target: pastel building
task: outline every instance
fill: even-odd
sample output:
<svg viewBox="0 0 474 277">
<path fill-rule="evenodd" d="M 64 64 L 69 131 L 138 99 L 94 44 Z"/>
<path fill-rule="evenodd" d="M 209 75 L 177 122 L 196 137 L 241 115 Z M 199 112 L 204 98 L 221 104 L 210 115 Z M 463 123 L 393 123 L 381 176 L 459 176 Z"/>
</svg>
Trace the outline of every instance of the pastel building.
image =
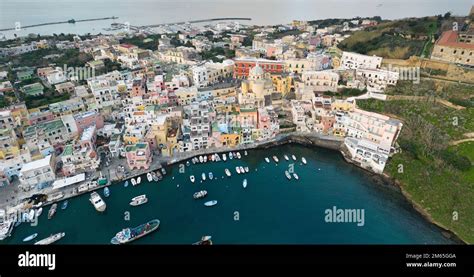
<svg viewBox="0 0 474 277">
<path fill-rule="evenodd" d="M 52 182 L 56 179 L 55 170 L 55 159 L 53 155 L 49 155 L 41 159 L 37 160 L 24 164 L 20 171 L 19 178 L 21 185 L 27 188 L 31 188 L 39 184 L 47 183 Z"/>
<path fill-rule="evenodd" d="M 382 61 L 382 57 L 365 55 L 351 52 L 345 52 L 345 50 L 342 54 L 341 63 L 341 67 L 345 69 L 357 69 L 361 68 L 370 69 L 376 69 L 380 68 Z"/>
<path fill-rule="evenodd" d="M 125 147 L 125 152 L 128 166 L 131 170 L 136 169 L 149 169 L 152 161 L 152 154 L 148 142 L 140 142 L 133 145 L 129 145 Z"/>
</svg>

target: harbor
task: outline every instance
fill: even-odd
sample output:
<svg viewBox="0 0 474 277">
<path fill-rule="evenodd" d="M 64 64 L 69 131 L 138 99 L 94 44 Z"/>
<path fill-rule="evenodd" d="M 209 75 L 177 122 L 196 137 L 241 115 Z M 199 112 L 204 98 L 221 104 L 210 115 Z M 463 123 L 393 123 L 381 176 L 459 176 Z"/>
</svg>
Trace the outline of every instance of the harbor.
<svg viewBox="0 0 474 277">
<path fill-rule="evenodd" d="M 226 161 L 189 164 L 182 160 L 169 161 L 163 180 L 148 182 L 146 175 L 142 173 L 140 185 L 124 187 L 124 181 L 114 181 L 115 185 L 110 186 L 110 197 L 104 197 L 103 190 L 96 190 L 108 206 L 104 212 L 97 212 L 88 200 L 89 193 L 70 199 L 67 209 L 59 209 L 53 219 L 47 220 L 47 213 L 41 214 L 37 227 L 23 222 L 10 236 L 0 243 L 25 243 L 21 241 L 33 233 L 38 233 L 38 240 L 58 232 L 67 234 L 56 244 L 78 244 L 82 243 L 109 244 L 112 237 L 123 228 L 134 227 L 156 218 L 161 222 L 159 230 L 134 242 L 138 244 L 192 244 L 204 236 L 212 236 L 213 244 L 266 243 L 314 243 L 318 244 L 333 243 L 392 243 L 396 244 L 415 243 L 453 243 L 441 235 L 439 229 L 425 221 L 404 199 L 398 192 L 374 184 L 369 176 L 362 170 L 348 165 L 337 151 L 316 147 L 310 148 L 294 144 L 287 144 L 276 147 L 268 147 L 274 143 L 261 146 L 270 148 L 247 150 L 248 155 L 243 154 L 245 150 L 232 150 L 241 154 L 241 158 L 229 159 L 228 151 Z M 366 217 L 363 228 L 349 223 L 339 224 L 328 224 L 325 220 L 324 211 L 333 206 L 364 209 Z M 135 207 L 129 205 L 130 198 L 146 194 L 148 203 Z M 300 178 L 288 180 L 284 175 L 291 165 Z M 193 194 L 203 189 L 209 193 L 202 199 L 193 199 Z M 250 168 L 248 173 L 238 174 L 234 169 L 239 166 Z M 201 174 L 213 172 L 213 179 L 201 180 Z M 204 203 L 213 200 L 219 201 L 216 206 L 206 207 Z M 246 189 L 242 186 L 244 178 L 249 181 Z M 232 172 L 231 178 L 225 175 L 226 168 Z M 197 176 L 194 184 L 189 179 L 191 175 Z M 265 157 L 270 157 L 270 163 L 265 162 Z M 279 159 L 277 164 L 273 159 L 273 155 Z M 302 163 L 303 156 L 308 164 Z"/>
</svg>

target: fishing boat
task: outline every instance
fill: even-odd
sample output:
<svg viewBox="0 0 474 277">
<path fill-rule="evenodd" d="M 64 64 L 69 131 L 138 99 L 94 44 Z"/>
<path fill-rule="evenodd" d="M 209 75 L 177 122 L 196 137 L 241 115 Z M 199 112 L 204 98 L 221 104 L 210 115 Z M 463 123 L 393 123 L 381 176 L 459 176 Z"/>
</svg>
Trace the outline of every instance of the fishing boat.
<svg viewBox="0 0 474 277">
<path fill-rule="evenodd" d="M 213 237 L 209 236 L 203 236 L 200 241 L 194 243 L 191 245 L 211 245 L 213 244 L 211 238 Z"/>
<path fill-rule="evenodd" d="M 215 205 L 217 204 L 217 200 L 210 200 L 212 201 L 208 201 L 203 204 L 207 207 L 210 207 Z"/>
<path fill-rule="evenodd" d="M 299 179 L 299 176 L 295 173 L 293 173 L 293 177 L 297 180 Z"/>
<path fill-rule="evenodd" d="M 289 161 L 289 158 L 285 153 L 284 158 L 286 161 Z"/>
<path fill-rule="evenodd" d="M 148 199 L 145 194 L 137 196 L 133 198 L 132 198 L 130 203 L 128 203 L 132 206 L 138 206 L 144 204 L 148 202 Z"/>
<path fill-rule="evenodd" d="M 213 176 L 214 177 L 212 172 L 208 172 L 210 173 L 208 175 L 210 180 L 213 180 Z"/>
<path fill-rule="evenodd" d="M 270 163 L 270 161 L 268 157 L 265 157 L 265 161 L 268 163 Z"/>
<path fill-rule="evenodd" d="M 55 202 L 51 207 L 48 212 L 48 219 L 51 219 L 55 214 L 57 209 L 57 205 Z"/>
<path fill-rule="evenodd" d="M 38 233 L 34 233 L 34 234 L 28 236 L 23 239 L 23 242 L 27 242 L 32 240 L 36 238 L 38 235 Z"/>
<path fill-rule="evenodd" d="M 40 208 L 36 210 L 35 214 L 36 218 L 40 218 L 39 217 L 42 213 L 43 212 L 43 208 Z"/>
<path fill-rule="evenodd" d="M 99 212 L 104 212 L 106 209 L 106 203 L 105 203 L 97 192 L 92 192 L 90 196 L 89 200 L 93 205 L 95 209 Z"/>
<path fill-rule="evenodd" d="M 10 236 L 12 231 L 13 231 L 14 225 L 15 225 L 13 220 L 4 220 L 4 221 L 0 223 L 0 241 Z"/>
<path fill-rule="evenodd" d="M 289 172 L 287 171 L 285 171 L 286 178 L 287 177 L 290 181 L 291 177 L 291 176 Z"/>
<path fill-rule="evenodd" d="M 68 200 L 66 200 L 62 203 L 61 208 L 63 210 L 65 210 L 68 206 Z"/>
<path fill-rule="evenodd" d="M 147 178 L 148 182 L 152 182 L 153 181 L 153 177 L 151 173 L 149 171 L 146 176 L 147 176 Z"/>
<path fill-rule="evenodd" d="M 129 183 L 127 179 L 124 184 L 124 187 L 128 187 Z"/>
<path fill-rule="evenodd" d="M 293 155 L 291 156 L 294 161 L 296 161 L 297 160 L 295 155 Z"/>
<path fill-rule="evenodd" d="M 202 156 L 199 156 L 199 162 L 202 163 L 203 163 L 204 160 Z"/>
<path fill-rule="evenodd" d="M 137 185 L 141 183 L 141 177 L 139 176 L 136 181 Z"/>
<path fill-rule="evenodd" d="M 223 152 L 222 157 L 223 161 L 225 162 L 227 159 L 225 152 L 224 154 Z"/>
<path fill-rule="evenodd" d="M 245 170 L 243 166 L 240 166 L 239 168 L 241 173 L 244 174 L 245 172 Z"/>
<path fill-rule="evenodd" d="M 247 173 L 249 172 L 249 167 L 246 166 L 244 169 L 246 174 Z"/>
<path fill-rule="evenodd" d="M 225 174 L 229 177 L 231 177 L 231 171 L 230 173 L 229 169 L 226 168 L 225 170 Z"/>
<path fill-rule="evenodd" d="M 274 156 L 272 157 L 275 162 L 278 163 L 279 161 L 279 160 L 277 156 Z"/>
<path fill-rule="evenodd" d="M 205 197 L 206 196 L 208 192 L 206 190 L 203 190 L 199 191 L 193 194 L 193 198 L 196 199 L 200 199 Z"/>
<path fill-rule="evenodd" d="M 53 243 L 61 239 L 65 236 L 65 233 L 63 232 L 61 233 L 59 233 L 51 235 L 48 237 L 44 239 L 40 240 L 35 243 L 35 245 L 48 245 Z"/>
<path fill-rule="evenodd" d="M 131 242 L 144 236 L 158 229 L 160 222 L 158 219 L 154 219 L 148 222 L 132 228 L 126 228 L 119 232 L 111 239 L 111 243 L 114 244 L 123 244 Z"/>
<path fill-rule="evenodd" d="M 108 187 L 105 187 L 103 191 L 103 193 L 105 197 L 109 197 L 110 195 L 110 191 Z"/>
<path fill-rule="evenodd" d="M 233 159 L 233 153 L 231 152 L 229 152 L 229 159 Z"/>
<path fill-rule="evenodd" d="M 244 154 L 245 157 L 246 155 L 247 157 L 248 153 L 245 149 Z"/>
<path fill-rule="evenodd" d="M 247 179 L 244 179 L 242 184 L 243 188 L 246 188 L 247 186 Z"/>
<path fill-rule="evenodd" d="M 163 167 L 162 166 L 161 171 L 162 175 L 166 175 L 167 173 L 165 168 Z"/>
<path fill-rule="evenodd" d="M 205 181 L 206 179 L 206 175 L 207 174 L 203 173 L 201 175 L 202 180 Z"/>
<path fill-rule="evenodd" d="M 240 171 L 240 167 L 236 166 L 238 167 L 235 167 L 236 172 L 239 174 L 242 173 Z"/>
<path fill-rule="evenodd" d="M 131 178 L 131 182 L 132 186 L 136 186 L 137 184 L 135 179 L 133 178 Z"/>
<path fill-rule="evenodd" d="M 195 178 L 194 175 L 192 175 L 190 176 L 190 180 L 193 184 L 195 182 Z"/>
<path fill-rule="evenodd" d="M 236 155 L 238 159 L 241 159 L 241 155 L 240 152 L 237 152 Z"/>
<path fill-rule="evenodd" d="M 303 164 L 305 164 L 306 166 L 307 162 L 306 160 L 303 156 L 302 159 L 301 159 Z"/>
</svg>

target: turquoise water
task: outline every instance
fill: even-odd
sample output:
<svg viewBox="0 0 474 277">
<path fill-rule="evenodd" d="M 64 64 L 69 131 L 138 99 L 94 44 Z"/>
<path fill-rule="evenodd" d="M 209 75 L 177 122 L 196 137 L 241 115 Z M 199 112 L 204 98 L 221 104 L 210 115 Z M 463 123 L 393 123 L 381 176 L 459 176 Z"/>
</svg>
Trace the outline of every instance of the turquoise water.
<svg viewBox="0 0 474 277">
<path fill-rule="evenodd" d="M 104 214 L 97 213 L 88 200 L 88 194 L 69 200 L 69 207 L 65 210 L 60 209 L 52 220 L 47 220 L 47 206 L 40 218 L 38 226 L 33 227 L 24 223 L 14 230 L 13 235 L 1 243 L 23 243 L 22 239 L 34 232 L 39 233 L 38 240 L 53 233 L 65 232 L 66 236 L 57 244 L 108 244 L 111 238 L 124 227 L 135 226 L 157 217 L 161 222 L 159 230 L 132 243 L 140 244 L 191 244 L 204 235 L 212 235 L 214 244 L 436 244 L 453 243 L 443 237 L 439 231 L 421 217 L 393 190 L 374 184 L 364 172 L 344 162 L 339 153 L 330 150 L 292 145 L 287 145 L 264 150 L 253 150 L 240 160 L 185 166 L 185 173 L 179 173 L 179 164 L 166 169 L 168 173 L 160 183 L 147 183 L 146 177 L 142 175 L 142 183 L 135 187 L 123 187 L 123 183 L 112 185 L 110 198 L 104 198 L 108 208 Z M 360 227 L 353 223 L 325 223 L 325 210 L 334 207 L 346 209 L 364 209 L 365 225 Z M 283 153 L 294 154 L 299 158 L 294 168 L 301 179 L 287 180 L 284 173 L 290 163 L 283 159 Z M 201 173 L 213 171 L 215 177 L 213 181 L 191 183 L 188 176 L 193 173 L 199 181 Z M 146 193 L 150 202 L 138 207 L 128 206 L 131 198 Z M 205 199 L 194 200 L 191 194 L 204 188 L 209 192 Z M 236 165 L 249 166 L 251 172 L 244 175 L 237 175 L 234 170 Z M 269 164 L 264 161 L 264 156 L 278 155 L 280 162 L 277 166 L 273 161 Z M 213 207 L 204 207 L 203 202 L 216 199 L 219 203 Z M 232 178 L 223 177 L 226 166 L 232 171 Z M 301 156 L 305 156 L 309 164 L 303 165 L 300 161 Z M 248 178 L 248 187 L 243 189 L 242 180 Z M 124 221 L 126 211 L 130 212 L 130 221 Z"/>
</svg>

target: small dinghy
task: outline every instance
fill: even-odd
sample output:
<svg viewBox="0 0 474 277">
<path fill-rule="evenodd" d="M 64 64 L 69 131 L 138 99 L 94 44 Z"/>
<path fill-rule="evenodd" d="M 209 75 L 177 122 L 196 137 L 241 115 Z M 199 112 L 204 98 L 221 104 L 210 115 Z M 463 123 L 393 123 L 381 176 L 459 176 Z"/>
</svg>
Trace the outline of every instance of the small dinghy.
<svg viewBox="0 0 474 277">
<path fill-rule="evenodd" d="M 195 178 L 194 175 L 192 175 L 190 176 L 190 180 L 193 184 L 195 182 Z"/>
<path fill-rule="evenodd" d="M 207 180 L 206 179 L 206 174 L 204 173 L 203 172 L 201 176 L 203 181 Z"/>
<path fill-rule="evenodd" d="M 268 163 L 270 163 L 270 161 L 268 157 L 265 157 L 265 161 Z"/>
<path fill-rule="evenodd" d="M 295 155 L 293 155 L 291 156 L 294 161 L 296 161 L 297 160 Z"/>
<path fill-rule="evenodd" d="M 128 187 L 129 183 L 127 179 L 124 184 L 124 187 Z"/>
<path fill-rule="evenodd" d="M 62 203 L 61 208 L 63 210 L 65 210 L 68 206 L 68 200 L 66 200 Z"/>
<path fill-rule="evenodd" d="M 291 178 L 291 174 L 287 171 L 285 171 L 285 174 L 289 181 Z"/>
<path fill-rule="evenodd" d="M 244 154 L 245 157 L 246 155 L 247 157 L 248 153 L 245 149 Z"/>
<path fill-rule="evenodd" d="M 285 153 L 284 158 L 286 161 L 289 161 L 289 158 Z"/>
<path fill-rule="evenodd" d="M 302 159 L 301 159 L 303 164 L 305 164 L 306 166 L 307 162 L 306 160 L 303 156 Z"/>
<path fill-rule="evenodd" d="M 246 188 L 247 186 L 247 179 L 244 179 L 242 184 L 243 188 Z"/>
<path fill-rule="evenodd" d="M 136 182 L 137 184 L 137 185 L 141 183 L 141 177 L 138 177 Z"/>
<path fill-rule="evenodd" d="M 210 200 L 212 201 L 208 201 L 203 204 L 207 207 L 210 207 L 215 205 L 217 204 L 217 200 Z"/>
<path fill-rule="evenodd" d="M 162 166 L 161 171 L 162 175 L 166 175 L 167 173 L 165 168 L 163 167 Z"/>
<path fill-rule="evenodd" d="M 244 169 L 246 174 L 247 173 L 249 172 L 249 167 L 245 167 Z"/>
<path fill-rule="evenodd" d="M 224 154 L 226 153 L 222 154 L 222 158 L 224 162 L 227 160 L 226 154 Z"/>
<path fill-rule="evenodd" d="M 153 177 L 151 173 L 149 171 L 147 174 L 147 178 L 148 182 L 152 182 L 153 181 Z"/>
<path fill-rule="evenodd" d="M 243 166 L 241 166 L 239 167 L 241 174 L 244 174 L 245 172 L 245 170 Z"/>
<path fill-rule="evenodd" d="M 51 207 L 48 212 L 48 219 L 51 219 L 55 214 L 57 209 L 57 205 L 55 202 Z"/>
<path fill-rule="evenodd" d="M 233 159 L 233 153 L 231 152 L 229 152 L 229 159 Z"/>
<path fill-rule="evenodd" d="M 299 179 L 299 176 L 295 173 L 293 173 L 293 177 L 297 180 Z"/>
<path fill-rule="evenodd" d="M 137 184 L 136 180 L 133 178 L 131 178 L 131 182 L 132 186 L 136 186 Z"/>
<path fill-rule="evenodd" d="M 30 235 L 23 239 L 23 242 L 27 242 L 32 240 L 36 238 L 38 235 L 38 233 L 33 233 L 35 234 Z"/>
<path fill-rule="evenodd" d="M 241 159 L 241 155 L 240 152 L 237 152 L 236 155 L 238 159 Z"/>
<path fill-rule="evenodd" d="M 226 168 L 225 170 L 225 174 L 229 177 L 231 176 L 231 174 L 230 170 Z"/>
<path fill-rule="evenodd" d="M 213 176 L 214 177 L 212 172 L 208 172 L 210 173 L 207 175 L 209 175 L 209 179 L 212 180 L 213 180 Z"/>
<path fill-rule="evenodd" d="M 109 197 L 110 195 L 110 191 L 108 187 L 105 187 L 103 191 L 103 193 L 105 197 Z"/>
<path fill-rule="evenodd" d="M 276 156 L 274 156 L 272 157 L 275 162 L 276 163 L 280 162 L 279 161 L 278 157 Z"/>
</svg>

